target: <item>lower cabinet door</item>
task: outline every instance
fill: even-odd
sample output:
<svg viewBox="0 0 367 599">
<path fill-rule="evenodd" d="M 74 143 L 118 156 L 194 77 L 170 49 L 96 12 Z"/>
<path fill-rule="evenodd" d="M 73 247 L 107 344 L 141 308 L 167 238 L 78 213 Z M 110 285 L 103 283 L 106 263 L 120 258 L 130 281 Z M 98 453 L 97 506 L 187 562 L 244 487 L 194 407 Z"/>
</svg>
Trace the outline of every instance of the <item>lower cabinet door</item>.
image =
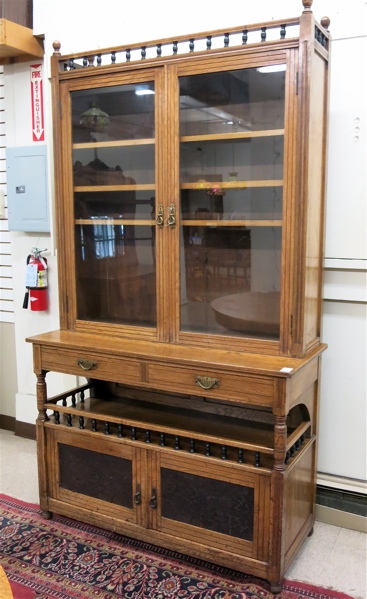
<svg viewBox="0 0 367 599">
<path fill-rule="evenodd" d="M 137 479 L 136 468 L 135 450 L 130 446 L 106 439 L 93 437 L 93 433 L 84 435 L 63 430 L 48 429 L 48 472 L 51 497 L 69 504 L 110 516 L 128 522 L 138 523 L 141 500 L 140 484 Z"/>
<path fill-rule="evenodd" d="M 240 467 L 227 466 L 216 463 L 207 463 L 187 457 L 174 457 L 161 454 L 157 471 L 157 491 L 156 524 L 158 530 L 204 545 L 266 561 L 268 551 L 269 529 L 270 477 L 246 471 Z"/>
</svg>

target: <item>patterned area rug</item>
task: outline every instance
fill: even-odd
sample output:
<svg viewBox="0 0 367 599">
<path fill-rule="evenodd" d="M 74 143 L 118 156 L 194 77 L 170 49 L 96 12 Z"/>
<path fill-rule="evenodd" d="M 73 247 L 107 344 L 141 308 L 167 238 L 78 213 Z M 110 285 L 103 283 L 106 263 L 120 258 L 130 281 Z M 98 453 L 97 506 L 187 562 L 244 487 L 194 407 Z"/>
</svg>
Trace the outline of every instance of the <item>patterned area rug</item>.
<svg viewBox="0 0 367 599">
<path fill-rule="evenodd" d="M 38 506 L 25 503 L 0 494 L 0 549 L 1 563 L 10 585 L 14 599 L 113 599 L 122 597 L 126 599 L 274 599 L 265 581 L 204 562 L 60 516 L 54 515 L 53 520 L 46 520 L 41 517 Z M 347 595 L 299 583 L 286 581 L 278 599 L 348 599 Z"/>
</svg>

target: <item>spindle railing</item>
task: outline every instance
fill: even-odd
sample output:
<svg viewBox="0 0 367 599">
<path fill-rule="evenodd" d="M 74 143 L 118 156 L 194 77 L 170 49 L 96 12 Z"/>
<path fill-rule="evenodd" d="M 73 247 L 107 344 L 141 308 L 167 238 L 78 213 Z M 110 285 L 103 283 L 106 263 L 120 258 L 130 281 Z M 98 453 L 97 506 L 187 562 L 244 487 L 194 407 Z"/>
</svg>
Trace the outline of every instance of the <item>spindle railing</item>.
<svg viewBox="0 0 367 599">
<path fill-rule="evenodd" d="M 53 42 L 54 54 L 59 55 L 60 71 L 71 71 L 82 68 L 96 67 L 149 60 L 173 57 L 184 54 L 205 53 L 215 50 L 224 49 L 282 40 L 297 38 L 299 34 L 299 17 L 291 19 L 238 27 L 210 32 L 198 33 L 194 35 L 180 36 L 105 49 L 95 52 L 78 53 L 64 56 L 60 55 L 61 44 L 57 41 Z"/>
</svg>

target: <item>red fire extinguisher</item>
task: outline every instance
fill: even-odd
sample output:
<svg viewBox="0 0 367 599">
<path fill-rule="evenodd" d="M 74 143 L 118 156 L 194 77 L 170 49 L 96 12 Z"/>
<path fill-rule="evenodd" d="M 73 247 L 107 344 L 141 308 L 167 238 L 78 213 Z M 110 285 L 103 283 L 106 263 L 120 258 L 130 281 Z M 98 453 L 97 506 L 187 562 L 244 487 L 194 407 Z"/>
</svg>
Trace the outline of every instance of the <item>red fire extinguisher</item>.
<svg viewBox="0 0 367 599">
<path fill-rule="evenodd" d="M 41 256 L 42 251 L 43 252 L 47 250 L 45 249 L 32 248 L 31 254 L 27 258 L 26 283 L 27 290 L 24 297 L 23 308 L 28 308 L 28 301 L 30 301 L 30 306 L 32 311 L 44 311 L 48 309 L 48 272 L 47 259 Z"/>
</svg>

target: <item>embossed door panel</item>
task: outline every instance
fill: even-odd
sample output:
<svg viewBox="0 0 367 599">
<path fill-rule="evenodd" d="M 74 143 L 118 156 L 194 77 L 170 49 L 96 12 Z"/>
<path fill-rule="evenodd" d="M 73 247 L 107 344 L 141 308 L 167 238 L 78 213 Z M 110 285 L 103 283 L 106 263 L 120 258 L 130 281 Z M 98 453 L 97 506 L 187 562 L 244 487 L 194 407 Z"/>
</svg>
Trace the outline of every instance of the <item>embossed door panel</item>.
<svg viewBox="0 0 367 599">
<path fill-rule="evenodd" d="M 159 530 L 171 534 L 175 534 L 194 542 L 199 542 L 218 549 L 236 551 L 250 557 L 262 557 L 265 551 L 266 536 L 259 539 L 257 523 L 260 513 L 264 513 L 266 509 L 265 504 L 268 496 L 269 478 L 255 475 L 240 468 L 233 468 L 220 464 L 215 460 L 203 468 L 203 463 L 194 458 L 190 461 L 181 457 L 162 456 L 160 461 L 159 482 L 160 495 L 157 520 Z M 264 518 L 265 528 L 268 519 Z"/>
<path fill-rule="evenodd" d="M 91 438 L 87 433 L 84 437 L 73 430 L 66 432 L 53 429 L 48 435 L 48 445 L 54 449 L 56 472 L 50 481 L 50 495 L 55 499 L 61 500 L 95 512 L 103 511 L 107 514 L 127 522 L 137 523 L 139 518 L 135 499 L 139 484 L 136 479 L 136 461 L 135 450 L 128 446 L 95 437 Z"/>
<path fill-rule="evenodd" d="M 251 541 L 253 540 L 254 488 L 246 487 L 193 474 L 162 468 L 161 472 L 162 494 L 162 517 L 170 519 L 224 534 Z"/>
</svg>

